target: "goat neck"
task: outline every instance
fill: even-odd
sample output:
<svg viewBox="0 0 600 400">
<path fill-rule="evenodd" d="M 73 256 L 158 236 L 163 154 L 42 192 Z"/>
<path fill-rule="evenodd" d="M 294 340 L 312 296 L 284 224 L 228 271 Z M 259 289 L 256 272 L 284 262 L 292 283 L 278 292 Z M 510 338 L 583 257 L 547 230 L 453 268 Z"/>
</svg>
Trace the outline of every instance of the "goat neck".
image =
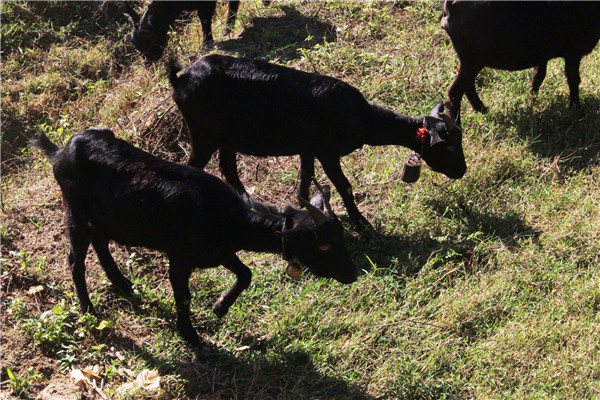
<svg viewBox="0 0 600 400">
<path fill-rule="evenodd" d="M 371 108 L 370 113 L 371 115 L 369 127 L 369 131 L 365 135 L 365 144 L 372 145 L 400 145 L 411 149 L 415 151 L 420 151 L 422 144 L 417 138 L 417 129 L 424 127 L 422 118 L 413 118 L 399 114 L 393 111 L 370 102 Z"/>
<path fill-rule="evenodd" d="M 246 228 L 242 229 L 243 233 L 242 239 L 244 243 L 241 247 L 245 250 L 250 251 L 276 253 L 284 253 L 282 238 L 280 234 L 287 226 L 286 221 L 291 221 L 291 218 L 284 213 L 278 211 L 273 207 L 266 206 L 247 198 L 250 207 L 244 217 Z"/>
</svg>

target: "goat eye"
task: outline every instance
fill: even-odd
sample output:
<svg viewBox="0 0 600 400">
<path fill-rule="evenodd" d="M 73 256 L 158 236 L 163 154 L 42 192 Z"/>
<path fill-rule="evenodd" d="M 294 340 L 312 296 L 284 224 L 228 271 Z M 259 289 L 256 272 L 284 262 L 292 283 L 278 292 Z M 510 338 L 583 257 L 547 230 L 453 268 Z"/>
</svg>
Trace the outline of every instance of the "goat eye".
<svg viewBox="0 0 600 400">
<path fill-rule="evenodd" d="M 319 249 L 324 252 L 330 250 L 332 246 L 330 244 L 327 244 L 319 246 Z"/>
<path fill-rule="evenodd" d="M 456 147 L 451 145 L 450 145 L 446 147 L 448 148 L 447 149 L 450 151 L 455 151 Z"/>
</svg>

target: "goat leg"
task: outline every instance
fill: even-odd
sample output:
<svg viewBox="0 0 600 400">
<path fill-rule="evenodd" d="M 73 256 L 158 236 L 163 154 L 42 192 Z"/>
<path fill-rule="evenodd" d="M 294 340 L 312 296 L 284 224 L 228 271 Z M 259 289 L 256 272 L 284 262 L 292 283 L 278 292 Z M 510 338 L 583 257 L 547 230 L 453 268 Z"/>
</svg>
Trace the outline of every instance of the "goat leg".
<svg viewBox="0 0 600 400">
<path fill-rule="evenodd" d="M 538 92 L 541 85 L 545 78 L 547 70 L 547 62 L 543 62 L 535 67 L 534 69 L 534 73 L 531 90 L 530 91 L 531 94 L 535 94 Z"/>
<path fill-rule="evenodd" d="M 224 31 L 223 30 L 223 35 L 226 35 L 230 33 L 234 26 L 240 4 L 240 1 L 236 1 L 230 0 L 229 3 L 227 18 Z"/>
<path fill-rule="evenodd" d="M 472 67 L 469 63 L 461 63 L 457 76 L 448 89 L 447 93 L 449 97 L 451 116 L 456 120 L 460 107 L 462 96 L 467 92 L 468 99 L 475 110 L 480 112 L 485 107 L 479 98 L 476 92 L 474 82 L 481 69 L 480 67 Z"/>
<path fill-rule="evenodd" d="M 67 209 L 67 217 L 69 221 L 68 230 L 70 245 L 70 251 L 68 257 L 68 261 L 80 306 L 82 313 L 88 313 L 96 315 L 93 305 L 88 294 L 85 277 L 85 260 L 90 242 L 89 233 L 81 228 L 81 224 L 73 222 L 70 212 Z"/>
<path fill-rule="evenodd" d="M 581 56 L 575 56 L 573 57 L 565 57 L 565 71 L 570 91 L 570 106 L 576 108 L 580 108 L 579 91 L 579 85 L 581 80 L 579 71 L 581 59 Z"/>
<path fill-rule="evenodd" d="M 299 196 L 307 201 L 309 198 L 309 190 L 312 180 L 314 176 L 314 155 L 300 155 L 300 169 L 299 171 L 300 179 Z"/>
<path fill-rule="evenodd" d="M 347 210 L 350 219 L 358 230 L 367 227 L 371 227 L 371 225 L 365 217 L 360 212 L 356 206 L 350 183 L 341 170 L 340 162 L 339 158 L 319 158 L 325 172 L 340 194 Z"/>
<path fill-rule="evenodd" d="M 193 328 L 190 317 L 190 307 L 191 295 L 189 289 L 189 280 L 192 269 L 188 263 L 180 261 L 169 256 L 170 265 L 169 270 L 169 277 L 173 290 L 177 312 L 177 321 L 176 325 L 179 333 L 187 342 L 194 346 L 200 345 L 200 339 L 195 329 Z"/>
<path fill-rule="evenodd" d="M 213 16 L 215 12 L 216 8 L 216 1 L 199 1 L 197 11 L 201 23 L 203 34 L 203 47 L 207 46 L 211 46 L 214 42 L 213 38 L 211 25 Z"/>
<path fill-rule="evenodd" d="M 118 290 L 127 295 L 131 295 L 133 291 L 131 281 L 124 277 L 119 269 L 110 253 L 108 246 L 108 240 L 97 237 L 92 238 L 92 244 L 98 256 L 101 265 L 110 281 Z"/>
<path fill-rule="evenodd" d="M 236 152 L 226 149 L 221 148 L 219 151 L 219 167 L 220 171 L 224 176 L 226 181 L 236 189 L 240 193 L 246 193 L 245 189 L 239 178 L 236 162 Z"/>
<path fill-rule="evenodd" d="M 223 266 L 235 274 L 237 279 L 233 286 L 229 289 L 221 294 L 220 298 L 214 303 L 213 312 L 219 317 L 223 317 L 228 311 L 231 306 L 242 292 L 249 287 L 252 275 L 250 269 L 241 262 L 237 256 L 233 255 L 230 259 L 223 263 Z"/>
</svg>

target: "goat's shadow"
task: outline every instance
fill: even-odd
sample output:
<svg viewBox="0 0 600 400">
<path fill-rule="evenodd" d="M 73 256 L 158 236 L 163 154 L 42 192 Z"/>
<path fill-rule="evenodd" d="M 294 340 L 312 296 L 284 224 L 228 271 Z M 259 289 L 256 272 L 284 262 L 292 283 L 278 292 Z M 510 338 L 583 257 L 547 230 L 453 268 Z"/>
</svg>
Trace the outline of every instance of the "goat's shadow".
<svg viewBox="0 0 600 400">
<path fill-rule="evenodd" d="M 336 41 L 336 27 L 325 22 L 319 20 L 317 15 L 307 16 L 299 12 L 293 5 L 280 5 L 279 9 L 285 14 L 265 17 L 253 17 L 238 37 L 224 40 L 214 43 L 217 49 L 230 53 L 234 53 L 244 57 L 276 59 L 284 63 L 298 58 L 298 49 L 303 48 L 310 48 L 328 41 Z"/>
<path fill-rule="evenodd" d="M 550 105 L 541 110 L 536 104 L 537 99 L 533 98 L 529 100 L 530 104 L 516 104 L 508 109 L 501 111 L 491 112 L 490 118 L 498 122 L 500 126 L 514 127 L 519 137 L 529 142 L 531 151 L 540 156 L 546 158 L 561 157 L 561 165 L 576 171 L 600 164 L 600 97 L 588 95 L 582 98 L 581 108 L 577 109 L 569 108 L 564 97 L 554 97 Z M 500 132 L 499 139 L 506 139 L 506 135 Z"/>
<path fill-rule="evenodd" d="M 331 393 L 335 393 L 337 398 L 364 400 L 373 399 L 360 388 L 350 385 L 343 380 L 325 375 L 316 370 L 311 355 L 303 351 L 285 352 L 277 357 L 269 356 L 257 356 L 257 353 L 268 354 L 270 346 L 269 339 L 263 340 L 260 344 L 245 351 L 236 353 L 217 345 L 205 342 L 196 350 L 188 347 L 175 331 L 174 323 L 167 322 L 171 329 L 172 336 L 168 335 L 156 340 L 177 341 L 182 345 L 175 346 L 163 344 L 173 350 L 166 352 L 151 351 L 148 347 L 138 345 L 134 340 L 115 331 L 102 337 L 103 342 L 119 350 L 132 352 L 158 370 L 161 375 L 179 375 L 184 381 L 184 391 L 189 398 L 259 398 L 263 399 L 280 398 L 331 398 Z M 167 321 L 175 321 L 175 311 L 162 309 L 154 303 L 149 307 L 141 306 L 146 301 L 135 295 L 114 300 L 120 303 L 126 302 L 136 315 L 144 319 L 163 318 Z M 213 317 L 201 322 L 197 318 L 195 323 L 201 338 L 218 332 L 222 323 Z"/>
<path fill-rule="evenodd" d="M 376 268 L 384 273 L 392 273 L 402 279 L 408 275 L 417 273 L 431 261 L 436 265 L 449 261 L 463 264 L 466 271 L 475 272 L 483 261 L 490 256 L 488 246 L 477 246 L 483 241 L 500 241 L 505 249 L 519 249 L 523 240 L 537 242 L 541 233 L 527 224 L 519 214 L 513 211 L 508 211 L 500 214 L 472 209 L 459 199 L 450 198 L 426 201 L 424 205 L 429 211 L 443 218 L 459 220 L 461 225 L 461 233 L 455 237 L 435 238 L 428 232 L 410 236 L 399 234 L 384 234 L 375 229 L 366 230 L 362 234 L 348 234 L 347 241 L 360 270 L 369 271 Z M 434 259 L 435 254 L 440 256 Z"/>
</svg>

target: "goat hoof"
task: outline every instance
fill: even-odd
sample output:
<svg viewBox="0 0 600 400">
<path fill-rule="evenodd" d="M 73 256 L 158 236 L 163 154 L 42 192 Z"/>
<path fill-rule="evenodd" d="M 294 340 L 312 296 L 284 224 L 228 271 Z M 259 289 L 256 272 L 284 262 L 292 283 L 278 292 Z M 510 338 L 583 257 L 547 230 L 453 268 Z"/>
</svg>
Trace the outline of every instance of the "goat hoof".
<svg viewBox="0 0 600 400">
<path fill-rule="evenodd" d="M 363 217 L 358 218 L 354 218 L 352 219 L 352 223 L 357 231 L 362 232 L 360 231 L 368 230 L 372 230 L 374 229 L 370 222 Z"/>
<path fill-rule="evenodd" d="M 185 329 L 179 328 L 178 329 L 179 334 L 186 342 L 192 346 L 197 347 L 201 346 L 201 342 L 197 333 L 193 327 L 190 327 Z"/>
<path fill-rule="evenodd" d="M 133 285 L 130 281 L 126 280 L 124 281 L 119 283 L 114 285 L 114 286 L 118 291 L 127 296 L 129 296 L 133 294 Z"/>
<path fill-rule="evenodd" d="M 97 317 L 98 317 L 98 315 L 94 308 L 92 304 L 90 303 L 91 304 L 81 306 L 81 313 L 83 314 L 88 313 Z"/>
<path fill-rule="evenodd" d="M 473 106 L 473 108 L 474 110 L 483 114 L 487 113 L 489 110 L 488 106 L 487 108 L 483 103 L 479 104 L 475 105 L 477 106 Z"/>
<path fill-rule="evenodd" d="M 216 303 L 213 308 L 213 312 L 215 313 L 218 318 L 222 318 L 226 315 L 228 311 L 228 307 L 226 307 L 219 303 Z"/>
</svg>

